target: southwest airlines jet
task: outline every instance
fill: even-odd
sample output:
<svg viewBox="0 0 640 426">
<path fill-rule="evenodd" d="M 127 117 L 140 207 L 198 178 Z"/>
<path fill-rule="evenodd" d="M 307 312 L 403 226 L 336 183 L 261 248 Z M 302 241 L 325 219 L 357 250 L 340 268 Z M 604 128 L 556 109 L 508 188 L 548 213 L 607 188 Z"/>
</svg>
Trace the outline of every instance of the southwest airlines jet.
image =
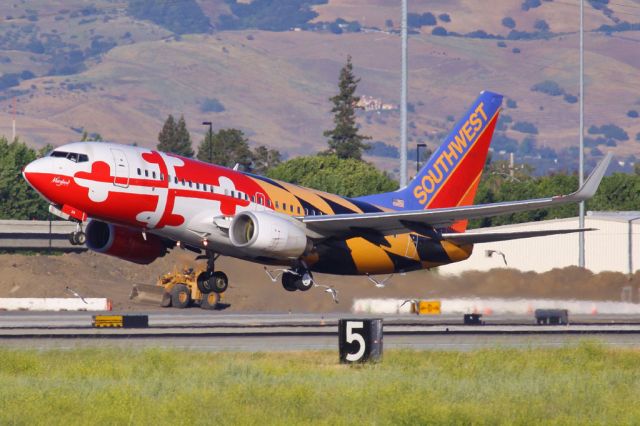
<svg viewBox="0 0 640 426">
<path fill-rule="evenodd" d="M 198 276 L 198 286 L 204 293 L 225 291 L 228 284 L 227 276 L 214 268 L 216 257 L 223 255 L 279 267 L 281 282 L 286 291 L 305 291 L 316 285 L 312 273 L 363 275 L 388 274 L 429 268 L 468 259 L 475 243 L 479 243 L 585 231 L 587 229 L 565 229 L 506 233 L 466 232 L 467 220 L 583 201 L 593 196 L 611 160 L 610 154 L 600 163 L 577 192 L 547 198 L 477 205 L 473 204 L 502 102 L 502 95 L 484 91 L 408 186 L 393 192 L 354 198 L 348 198 L 145 148 L 98 142 L 81 142 L 64 145 L 24 167 L 23 176 L 51 205 L 50 211 L 79 225 L 70 238 L 77 244 L 86 244 L 89 249 L 140 264 L 149 264 L 175 246 L 192 250 L 208 260 L 207 269 Z M 81 225 L 89 219 L 84 231 Z"/>
</svg>

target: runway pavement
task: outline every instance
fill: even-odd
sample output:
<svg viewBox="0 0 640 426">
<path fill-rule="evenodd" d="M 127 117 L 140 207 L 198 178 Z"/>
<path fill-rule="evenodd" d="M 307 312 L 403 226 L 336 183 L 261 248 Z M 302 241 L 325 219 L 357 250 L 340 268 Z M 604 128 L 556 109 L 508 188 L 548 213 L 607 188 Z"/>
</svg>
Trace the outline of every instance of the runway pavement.
<svg viewBox="0 0 640 426">
<path fill-rule="evenodd" d="M 138 348 L 154 347 L 214 351 L 277 351 L 338 350 L 337 323 L 340 318 L 367 318 L 363 315 L 273 314 L 227 314 L 223 312 L 185 311 L 149 312 L 149 329 L 92 328 L 92 313 L 39 313 L 25 312 L 0 314 L 0 347 L 46 349 L 66 349 L 86 347 L 105 347 Z M 493 316 L 484 318 L 485 325 L 465 326 L 460 316 L 436 316 L 390 315 L 367 317 L 384 319 L 384 347 L 389 348 L 407 348 L 423 350 L 470 350 L 499 347 L 558 347 L 575 344 L 586 339 L 613 346 L 640 347 L 640 318 L 631 316 L 596 316 L 574 317 L 570 326 L 536 326 L 533 316 Z"/>
</svg>

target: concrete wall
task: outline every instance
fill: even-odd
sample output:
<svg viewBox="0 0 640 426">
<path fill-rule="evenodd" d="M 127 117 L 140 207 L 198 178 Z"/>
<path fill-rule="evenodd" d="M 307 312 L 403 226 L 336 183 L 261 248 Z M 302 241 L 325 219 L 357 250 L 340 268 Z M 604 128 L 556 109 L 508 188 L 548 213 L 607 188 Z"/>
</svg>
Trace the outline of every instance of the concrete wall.
<svg viewBox="0 0 640 426">
<path fill-rule="evenodd" d="M 33 221 L 11 220 L 0 220 L 0 250 L 11 250 L 15 249 L 24 250 L 52 249 L 59 250 L 86 250 L 85 246 L 73 246 L 68 239 L 69 234 L 76 229 L 76 224 L 66 221 Z"/>
</svg>

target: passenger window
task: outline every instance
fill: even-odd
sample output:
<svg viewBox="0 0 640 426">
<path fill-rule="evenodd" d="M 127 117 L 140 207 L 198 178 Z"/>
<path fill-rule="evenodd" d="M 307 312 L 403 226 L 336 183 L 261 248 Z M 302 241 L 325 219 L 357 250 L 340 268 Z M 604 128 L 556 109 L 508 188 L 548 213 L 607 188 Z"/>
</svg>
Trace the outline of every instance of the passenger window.
<svg viewBox="0 0 640 426">
<path fill-rule="evenodd" d="M 189 187 L 192 188 L 192 181 L 188 181 Z"/>
<path fill-rule="evenodd" d="M 205 191 L 206 193 L 207 189 L 207 184 L 203 184 L 203 191 Z"/>
<path fill-rule="evenodd" d="M 141 173 L 141 169 L 139 168 L 137 168 L 137 173 L 140 177 Z"/>
<path fill-rule="evenodd" d="M 199 187 L 199 183 L 196 183 L 196 189 L 200 190 L 198 189 L 201 189 Z"/>
<path fill-rule="evenodd" d="M 149 177 L 149 175 L 148 170 L 143 171 L 145 172 L 145 177 Z"/>
<path fill-rule="evenodd" d="M 174 178 L 174 183 L 177 184 L 178 184 L 178 179 L 176 175 Z"/>
<path fill-rule="evenodd" d="M 163 173 L 160 173 L 160 180 L 163 181 L 165 180 Z"/>
<path fill-rule="evenodd" d="M 183 178 L 181 181 L 181 182 L 183 186 L 186 186 L 186 182 Z"/>
<path fill-rule="evenodd" d="M 255 196 L 251 196 L 251 202 L 254 202 L 255 204 Z"/>
<path fill-rule="evenodd" d="M 154 171 L 153 170 L 152 175 L 153 179 L 156 179 L 156 172 Z"/>
<path fill-rule="evenodd" d="M 290 212 L 294 213 L 292 212 L 294 212 L 294 208 L 293 205 L 290 205 Z"/>
<path fill-rule="evenodd" d="M 297 213 L 300 214 L 301 212 L 301 208 L 299 207 L 297 207 Z"/>
<path fill-rule="evenodd" d="M 279 202 L 277 201 L 275 201 L 275 206 L 277 210 L 279 207 Z"/>
<path fill-rule="evenodd" d="M 235 198 L 235 191 L 232 190 L 231 193 L 231 197 Z"/>
<path fill-rule="evenodd" d="M 286 203 L 283 203 L 283 210 L 285 210 L 286 212 L 287 207 Z"/>
</svg>

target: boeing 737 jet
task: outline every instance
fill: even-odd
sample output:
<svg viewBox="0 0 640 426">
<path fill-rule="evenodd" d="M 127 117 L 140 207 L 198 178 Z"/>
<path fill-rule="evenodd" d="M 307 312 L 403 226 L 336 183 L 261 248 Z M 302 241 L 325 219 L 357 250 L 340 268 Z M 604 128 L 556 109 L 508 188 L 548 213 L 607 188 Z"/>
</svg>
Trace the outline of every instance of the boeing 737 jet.
<svg viewBox="0 0 640 426">
<path fill-rule="evenodd" d="M 99 142 L 79 142 L 61 146 L 25 167 L 23 176 L 50 204 L 50 211 L 79 225 L 71 240 L 95 251 L 140 264 L 149 264 L 176 246 L 192 250 L 208 260 L 207 270 L 198 276 L 198 287 L 205 293 L 225 291 L 228 284 L 227 275 L 215 269 L 215 259 L 221 254 L 280 268 L 282 285 L 286 291 L 305 291 L 314 286 L 313 272 L 355 275 L 389 274 L 430 268 L 466 259 L 471 255 L 474 243 L 479 243 L 585 231 L 581 228 L 505 233 L 474 231 L 465 233 L 468 220 L 583 201 L 593 196 L 611 159 L 610 154 L 600 163 L 577 192 L 548 198 L 477 205 L 473 204 L 502 102 L 501 95 L 484 90 L 409 185 L 393 192 L 354 198 L 349 198 L 146 148 Z"/>
</svg>

